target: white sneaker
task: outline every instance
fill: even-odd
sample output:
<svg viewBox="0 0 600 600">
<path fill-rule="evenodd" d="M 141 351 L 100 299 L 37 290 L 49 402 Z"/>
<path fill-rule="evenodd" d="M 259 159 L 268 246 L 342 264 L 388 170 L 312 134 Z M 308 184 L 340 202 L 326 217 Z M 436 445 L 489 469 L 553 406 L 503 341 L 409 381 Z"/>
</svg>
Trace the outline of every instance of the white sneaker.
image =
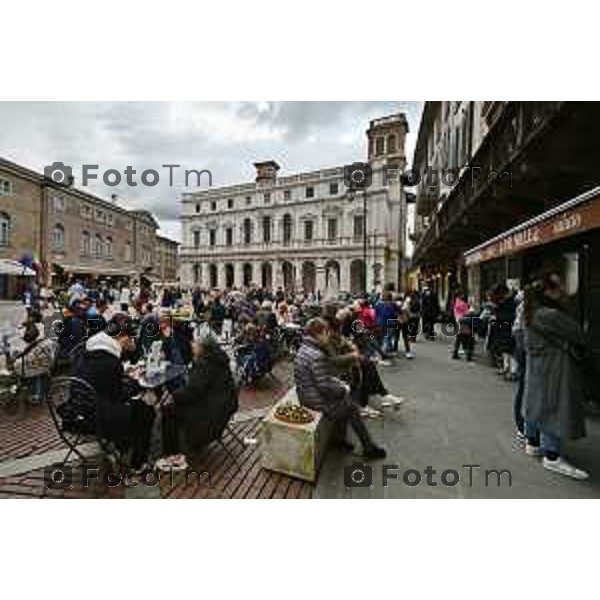
<svg viewBox="0 0 600 600">
<path fill-rule="evenodd" d="M 390 361 L 383 359 L 379 359 L 377 362 L 378 365 L 381 366 L 385 367 L 390 366 L 392 365 L 391 361 Z"/>
<path fill-rule="evenodd" d="M 543 452 L 540 446 L 536 446 L 528 443 L 526 443 L 525 448 L 525 453 L 530 456 L 538 457 L 543 455 Z"/>
<path fill-rule="evenodd" d="M 408 352 L 406 352 L 405 357 L 408 359 L 414 359 L 415 357 L 415 356 L 414 352 L 410 351 Z"/>
<path fill-rule="evenodd" d="M 188 466 L 186 459 L 184 455 L 176 455 L 172 456 L 161 458 L 156 461 L 155 468 L 161 471 L 179 471 L 186 470 Z"/>
<path fill-rule="evenodd" d="M 402 397 L 398 397 L 392 394 L 388 394 L 383 396 L 381 404 L 383 406 L 391 406 L 396 409 L 400 407 L 404 403 L 405 399 Z"/>
<path fill-rule="evenodd" d="M 586 472 L 577 468 L 561 457 L 553 461 L 545 457 L 543 460 L 543 467 L 549 470 L 577 480 L 585 480 L 589 478 L 589 474 Z"/>
<path fill-rule="evenodd" d="M 381 412 L 367 405 L 367 406 L 360 409 L 360 413 L 362 417 L 367 418 L 377 418 L 382 416 Z"/>
</svg>

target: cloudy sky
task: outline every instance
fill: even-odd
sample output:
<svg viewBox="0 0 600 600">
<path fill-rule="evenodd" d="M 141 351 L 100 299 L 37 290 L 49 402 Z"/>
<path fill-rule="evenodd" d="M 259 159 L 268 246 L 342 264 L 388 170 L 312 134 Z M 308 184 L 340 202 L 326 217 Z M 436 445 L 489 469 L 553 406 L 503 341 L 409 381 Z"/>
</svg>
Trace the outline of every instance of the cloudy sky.
<svg viewBox="0 0 600 600">
<path fill-rule="evenodd" d="M 366 158 L 366 129 L 370 119 L 400 111 L 406 112 L 410 129 L 407 145 L 407 158 L 412 158 L 421 107 L 419 102 L 101 102 L 1 102 L 0 107 L 0 156 L 41 172 L 45 166 L 57 160 L 72 166 L 77 188 L 81 183 L 81 164 L 99 164 L 99 178 L 86 189 L 108 200 L 115 192 L 125 208 L 147 208 L 160 220 L 162 232 L 180 240 L 178 218 L 180 193 L 196 189 L 184 185 L 184 169 L 211 170 L 214 186 L 250 181 L 254 175 L 252 163 L 258 160 L 275 159 L 281 166 L 280 175 L 344 164 Z M 124 170 L 130 164 L 136 172 L 137 187 L 127 186 L 124 175 L 120 186 L 108 187 L 102 181 L 102 173 L 109 169 Z M 161 174 L 160 183 L 152 188 L 140 183 L 140 172 L 152 168 Z M 182 166 L 174 172 L 174 187 L 169 186 L 167 169 L 161 168 L 162 164 L 178 164 Z"/>
</svg>

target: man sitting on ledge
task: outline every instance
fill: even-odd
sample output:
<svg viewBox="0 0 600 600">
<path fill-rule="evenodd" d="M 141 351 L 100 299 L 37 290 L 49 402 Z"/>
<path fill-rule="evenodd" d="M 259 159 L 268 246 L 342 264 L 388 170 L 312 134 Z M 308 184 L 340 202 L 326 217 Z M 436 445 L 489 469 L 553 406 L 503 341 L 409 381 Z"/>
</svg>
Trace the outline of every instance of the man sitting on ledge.
<svg viewBox="0 0 600 600">
<path fill-rule="evenodd" d="M 297 354 L 294 365 L 294 374 L 297 393 L 300 403 L 309 408 L 323 413 L 324 417 L 334 422 L 336 426 L 335 441 L 339 447 L 351 451 L 353 447 L 346 437 L 347 424 L 350 425 L 362 443 L 364 459 L 386 458 L 386 451 L 375 444 L 361 418 L 359 406 L 350 399 L 350 387 L 334 375 L 325 350 L 330 336 L 328 323 L 318 317 L 308 322 L 302 344 Z"/>
</svg>

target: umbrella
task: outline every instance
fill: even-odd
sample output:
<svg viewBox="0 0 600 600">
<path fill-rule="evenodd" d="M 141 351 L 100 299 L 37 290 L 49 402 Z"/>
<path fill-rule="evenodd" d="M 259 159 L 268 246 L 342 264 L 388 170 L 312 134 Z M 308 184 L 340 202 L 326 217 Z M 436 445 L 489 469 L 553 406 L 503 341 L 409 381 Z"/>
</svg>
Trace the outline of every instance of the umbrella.
<svg viewBox="0 0 600 600">
<path fill-rule="evenodd" d="M 28 276 L 36 276 L 36 272 L 32 269 L 26 266 L 19 262 L 13 260 L 5 259 L 0 259 L 0 275 Z"/>
</svg>

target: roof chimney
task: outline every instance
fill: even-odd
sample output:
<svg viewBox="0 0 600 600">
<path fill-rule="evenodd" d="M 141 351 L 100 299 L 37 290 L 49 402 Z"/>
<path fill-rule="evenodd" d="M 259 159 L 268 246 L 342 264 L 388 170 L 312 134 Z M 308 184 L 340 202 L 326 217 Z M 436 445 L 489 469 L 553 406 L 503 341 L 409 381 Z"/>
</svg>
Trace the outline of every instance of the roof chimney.
<svg viewBox="0 0 600 600">
<path fill-rule="evenodd" d="M 277 177 L 277 172 L 281 167 L 273 160 L 268 161 L 258 162 L 254 163 L 256 170 L 256 176 L 255 180 L 257 184 L 262 185 L 274 184 Z"/>
</svg>

